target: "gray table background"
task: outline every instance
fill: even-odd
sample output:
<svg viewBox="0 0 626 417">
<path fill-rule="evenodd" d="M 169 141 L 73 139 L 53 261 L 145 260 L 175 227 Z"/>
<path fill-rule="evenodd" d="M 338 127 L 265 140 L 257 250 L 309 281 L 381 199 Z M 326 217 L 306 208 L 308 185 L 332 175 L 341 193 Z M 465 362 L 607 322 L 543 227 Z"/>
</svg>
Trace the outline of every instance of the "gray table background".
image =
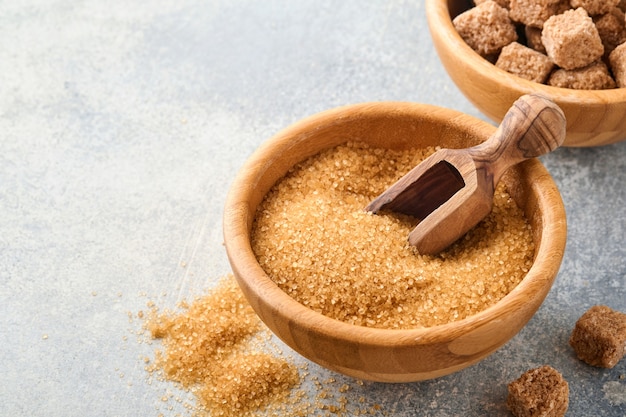
<svg viewBox="0 0 626 417">
<path fill-rule="evenodd" d="M 427 28 L 423 1 L 234 0 L 75 1 L 67 0 L 0 0 L 0 416 L 146 416 L 186 414 L 178 405 L 160 399 L 176 390 L 169 384 L 147 380 L 141 359 L 155 348 L 138 342 L 132 333 L 139 325 L 128 316 L 145 308 L 149 298 L 167 306 L 201 293 L 230 271 L 222 243 L 221 214 L 228 187 L 240 166 L 257 146 L 280 129 L 308 115 L 340 105 L 365 101 L 400 100 L 442 105 L 484 118 L 457 90 L 438 61 Z M 594 369 L 576 360 L 566 341 L 576 320 L 590 305 L 603 304 L 626 312 L 625 210 L 626 143 L 597 148 L 562 149 L 542 159 L 560 187 L 569 219 L 568 247 L 556 284 L 539 312 L 515 338 L 486 360 L 464 371 L 432 381 L 398 385 L 369 383 L 347 394 L 353 400 L 363 396 L 382 405 L 387 415 L 462 416 L 505 416 L 506 383 L 530 368 L 547 363 L 559 369 L 570 383 L 570 416 L 626 416 L 626 359 L 611 370 Z M 310 371 L 325 378 L 333 374 L 311 364 Z"/>
</svg>

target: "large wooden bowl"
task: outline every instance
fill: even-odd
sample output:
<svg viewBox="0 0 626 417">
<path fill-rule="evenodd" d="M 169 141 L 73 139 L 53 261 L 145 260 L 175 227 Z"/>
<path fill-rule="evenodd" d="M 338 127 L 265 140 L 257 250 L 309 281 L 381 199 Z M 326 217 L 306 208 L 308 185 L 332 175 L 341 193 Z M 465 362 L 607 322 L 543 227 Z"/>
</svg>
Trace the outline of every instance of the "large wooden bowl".
<svg viewBox="0 0 626 417">
<path fill-rule="evenodd" d="M 224 216 L 224 235 L 227 254 L 235 276 L 249 302 L 263 322 L 284 342 L 305 357 L 327 368 L 361 379 L 392 382 L 405 382 L 434 378 L 460 370 L 483 359 L 504 344 L 524 326 L 540 306 L 550 289 L 559 269 L 566 243 L 566 217 L 561 197 L 550 175 L 538 160 L 529 160 L 510 169 L 504 177 L 510 192 L 531 221 L 536 249 L 534 264 L 520 284 L 498 303 L 478 314 L 459 321 L 434 327 L 406 330 L 375 329 L 352 325 L 326 317 L 300 304 L 280 289 L 266 274 L 257 261 L 251 247 L 250 234 L 256 210 L 268 190 L 295 164 L 323 150 L 351 140 L 363 141 L 378 147 L 401 149 L 438 145 L 451 148 L 469 147 L 485 140 L 496 130 L 490 124 L 453 110 L 420 104 L 388 102 L 352 105 L 317 114 L 288 127 L 265 143 L 250 157 L 237 176 L 228 195 Z"/>
<path fill-rule="evenodd" d="M 455 29 L 452 23 L 453 18 L 473 5 L 472 0 L 426 0 L 426 13 L 432 39 L 441 61 L 452 80 L 460 90 L 480 111 L 493 120 L 499 123 L 514 101 L 523 95 L 538 92 L 550 98 L 561 107 L 567 119 L 567 134 L 563 146 L 580 147 L 606 145 L 626 139 L 626 88 L 603 90 L 576 90 L 549 86 L 525 80 L 498 68 L 471 49 L 463 40 Z"/>
</svg>

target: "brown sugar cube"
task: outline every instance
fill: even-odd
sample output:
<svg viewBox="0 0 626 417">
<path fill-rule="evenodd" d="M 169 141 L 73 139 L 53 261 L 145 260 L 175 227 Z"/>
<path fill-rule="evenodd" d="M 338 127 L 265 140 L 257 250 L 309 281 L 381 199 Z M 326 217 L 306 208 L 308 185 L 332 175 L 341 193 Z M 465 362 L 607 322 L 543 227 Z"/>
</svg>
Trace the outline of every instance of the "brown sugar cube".
<svg viewBox="0 0 626 417">
<path fill-rule="evenodd" d="M 591 15 L 598 15 L 606 13 L 610 11 L 614 7 L 618 6 L 621 0 L 570 0 L 571 8 L 577 8 L 582 7 Z"/>
<path fill-rule="evenodd" d="M 500 6 L 508 9 L 510 4 L 510 0 L 493 0 Z M 488 0 L 474 0 L 474 4 L 477 5 L 478 5 L 487 1 L 490 1 Z"/>
<path fill-rule="evenodd" d="M 542 28 L 545 22 L 550 17 L 561 13 L 570 8 L 569 0 L 510 0 L 510 17 L 513 21 L 537 28 Z"/>
<path fill-rule="evenodd" d="M 615 48 L 626 40 L 626 24 L 625 13 L 617 7 L 613 7 L 608 13 L 592 17 L 595 24 L 603 44 L 604 48 L 604 56 L 608 56 Z"/>
<path fill-rule="evenodd" d="M 515 417 L 560 417 L 564 416 L 568 408 L 569 402 L 569 387 L 567 382 L 558 371 L 547 365 L 538 368 L 529 370 L 523 374 L 519 378 L 508 385 L 508 389 L 507 406 Z"/>
<path fill-rule="evenodd" d="M 618 6 L 622 11 L 626 12 L 626 0 L 620 0 Z"/>
<path fill-rule="evenodd" d="M 572 70 L 558 69 L 552 73 L 548 79 L 547 84 L 556 87 L 584 90 L 594 90 L 611 89 L 616 87 L 616 83 L 609 73 L 608 68 L 602 61 L 598 61 L 586 67 Z"/>
<path fill-rule="evenodd" d="M 541 53 L 546 54 L 545 48 L 541 40 L 542 29 L 540 28 L 529 26 L 524 26 L 524 30 L 526 39 L 527 46 Z"/>
<path fill-rule="evenodd" d="M 606 306 L 593 306 L 579 318 L 571 335 L 569 342 L 574 349 L 579 359 L 593 366 L 608 368 L 614 367 L 624 355 L 626 346 L 626 314 L 613 310 Z"/>
<path fill-rule="evenodd" d="M 517 40 L 517 33 L 514 25 L 509 18 L 508 14 L 508 10 L 498 5 L 495 1 L 489 0 L 457 16 L 453 21 L 455 28 L 468 45 L 478 53 L 483 56 L 494 54 L 499 52 L 503 46 Z"/>
<path fill-rule="evenodd" d="M 616 83 L 618 87 L 622 88 L 626 87 L 626 43 L 623 43 L 614 49 L 609 56 L 609 61 Z"/>
<path fill-rule="evenodd" d="M 553 69 L 554 65 L 550 59 L 545 55 L 521 44 L 517 42 L 513 42 L 503 48 L 497 61 L 496 66 L 508 72 L 528 80 L 540 83 L 544 83 Z"/>
<path fill-rule="evenodd" d="M 547 54 L 557 66 L 568 70 L 585 67 L 603 56 L 604 48 L 601 39 L 592 19 L 582 7 L 574 10 L 569 10 L 559 15 L 552 16 L 545 22 L 542 33 L 542 42 L 546 49 Z"/>
</svg>

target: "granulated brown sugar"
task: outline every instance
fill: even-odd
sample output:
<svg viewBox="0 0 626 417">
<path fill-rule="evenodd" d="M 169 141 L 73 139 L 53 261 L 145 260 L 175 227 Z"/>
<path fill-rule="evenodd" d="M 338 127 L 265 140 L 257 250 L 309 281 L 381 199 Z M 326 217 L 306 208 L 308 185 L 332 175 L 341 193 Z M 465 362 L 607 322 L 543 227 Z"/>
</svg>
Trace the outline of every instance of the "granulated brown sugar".
<svg viewBox="0 0 626 417">
<path fill-rule="evenodd" d="M 165 350 L 157 354 L 157 363 L 164 371 L 168 379 L 178 381 L 184 386 L 190 386 L 203 381 L 211 376 L 212 367 L 206 366 L 207 362 L 218 363 L 249 339 L 260 329 L 260 321 L 243 297 L 234 280 L 223 280 L 216 289 L 204 297 L 197 299 L 189 305 L 183 304 L 184 311 L 178 314 L 170 312 L 152 315 L 147 325 L 152 337 L 161 339 Z"/>
<path fill-rule="evenodd" d="M 212 411 L 211 415 L 229 416 L 234 415 L 238 416 L 262 409 L 267 406 L 270 400 L 275 403 L 281 403 L 287 400 L 293 387 L 299 383 L 298 368 L 283 359 L 270 354 L 259 352 L 253 352 L 234 355 L 214 364 L 215 366 L 210 370 L 211 376 L 211 384 L 206 384 L 197 394 L 204 406 Z"/>
<path fill-rule="evenodd" d="M 352 389 L 352 385 L 341 383 L 333 378 L 321 381 L 315 376 L 309 376 L 306 363 L 297 366 L 293 360 L 285 355 L 273 344 L 269 330 L 259 320 L 243 295 L 232 275 L 228 275 L 206 294 L 189 303 L 181 302 L 181 311 L 159 311 L 154 302 L 149 302 L 150 313 L 138 312 L 136 316 L 141 320 L 150 337 L 161 340 L 162 349 L 156 350 L 154 361 L 146 357 L 142 359 L 148 372 L 162 380 L 173 381 L 195 396 L 196 405 L 184 404 L 191 417 L 221 416 L 228 417 L 261 415 L 265 416 L 302 417 L 313 415 L 330 416 L 386 415 L 378 404 L 368 405 L 364 397 L 350 401 L 345 393 Z M 162 396 L 161 401 L 166 403 L 170 400 L 183 401 L 170 393 Z M 356 381 L 357 386 L 364 383 Z"/>
<path fill-rule="evenodd" d="M 247 416 L 273 404 L 281 404 L 300 382 L 299 370 L 288 360 L 254 349 L 262 327 L 258 318 L 243 296 L 232 276 L 221 281 L 218 287 L 205 296 L 183 305 L 183 312 L 177 313 L 170 312 L 160 313 L 155 309 L 145 323 L 153 338 L 161 339 L 164 349 L 156 352 L 155 362 L 152 366 L 151 371 L 162 370 L 166 379 L 178 382 L 186 389 L 192 389 L 203 408 L 209 411 L 211 416 Z"/>
<path fill-rule="evenodd" d="M 390 214 L 374 215 L 365 212 L 364 207 L 375 197 L 435 149 L 402 152 L 369 148 L 365 145 L 350 143 L 321 153 L 296 166 L 270 190 L 258 210 L 252 232 L 252 246 L 260 264 L 273 281 L 283 290 L 302 304 L 327 316 L 357 325 L 382 328 L 409 328 L 434 326 L 462 319 L 485 309 L 505 296 L 522 280 L 532 264 L 534 249 L 530 227 L 520 210 L 502 185 L 497 187 L 492 213 L 463 238 L 438 256 L 423 256 L 407 243 L 407 235 L 414 226 L 414 220 Z"/>
</svg>

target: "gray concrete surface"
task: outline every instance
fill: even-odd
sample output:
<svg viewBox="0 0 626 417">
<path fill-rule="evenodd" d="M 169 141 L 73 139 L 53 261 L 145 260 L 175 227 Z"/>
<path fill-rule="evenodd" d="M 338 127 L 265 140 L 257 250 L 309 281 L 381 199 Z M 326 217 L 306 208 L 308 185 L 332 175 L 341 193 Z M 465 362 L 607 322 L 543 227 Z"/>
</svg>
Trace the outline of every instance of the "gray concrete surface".
<svg viewBox="0 0 626 417">
<path fill-rule="evenodd" d="M 140 325 L 128 315 L 143 309 L 150 298 L 170 306 L 201 293 L 230 271 L 221 239 L 221 213 L 228 187 L 240 166 L 259 144 L 280 129 L 308 115 L 343 104 L 376 100 L 406 100 L 441 105 L 484 118 L 457 90 L 444 71 L 431 44 L 422 1 L 336 1 L 164 0 L 142 1 L 0 0 L 0 376 L 0 416 L 170 416 L 187 413 L 176 401 L 162 402 L 162 397 L 177 391 L 170 384 L 147 380 L 142 358 L 155 348 L 138 342 L 133 333 Z M 594 369 L 576 360 L 566 341 L 577 317 L 592 304 L 604 304 L 626 312 L 626 211 L 626 142 L 601 148 L 562 149 L 542 159 L 560 187 L 569 219 L 568 246 L 558 280 L 540 311 L 514 339 L 486 360 L 459 373 L 426 382 L 395 385 L 367 383 L 347 394 L 353 401 L 361 396 L 382 405 L 381 416 L 505 416 L 506 383 L 531 367 L 547 363 L 559 369 L 571 384 L 570 416 L 626 416 L 626 359 L 610 370 Z M 327 378 L 331 373 L 311 364 L 311 373 Z"/>
</svg>

